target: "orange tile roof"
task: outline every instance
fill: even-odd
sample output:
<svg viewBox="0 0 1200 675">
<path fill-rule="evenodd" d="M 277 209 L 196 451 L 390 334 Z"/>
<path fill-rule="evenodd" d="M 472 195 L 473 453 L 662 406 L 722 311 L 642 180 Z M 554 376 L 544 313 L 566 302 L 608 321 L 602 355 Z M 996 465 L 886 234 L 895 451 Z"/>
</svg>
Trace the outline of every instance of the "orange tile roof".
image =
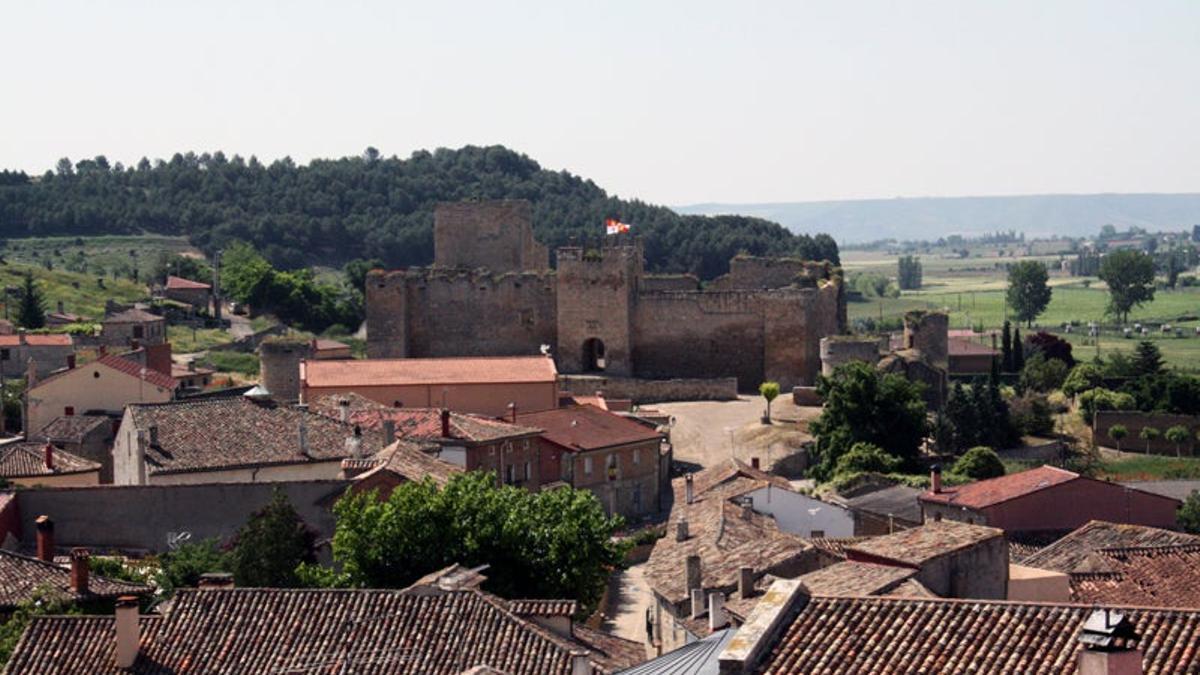
<svg viewBox="0 0 1200 675">
<path fill-rule="evenodd" d="M 659 432 L 624 417 L 590 405 L 583 405 L 517 415 L 518 422 L 543 429 L 542 438 L 569 450 L 585 451 L 634 443 L 653 441 L 664 437 Z"/>
<path fill-rule="evenodd" d="M 1044 489 L 1072 481 L 1080 478 L 1079 474 L 1050 466 L 1043 466 L 1030 470 L 957 486 L 944 487 L 940 493 L 926 492 L 917 497 L 922 501 L 981 509 Z"/>
<path fill-rule="evenodd" d="M 856 552 L 905 564 L 919 566 L 934 558 L 973 546 L 979 543 L 997 538 L 1004 539 L 1004 532 L 1000 529 L 948 520 L 925 522 L 922 526 L 877 537 L 870 537 L 846 547 L 847 557 L 853 560 Z"/>
<path fill-rule="evenodd" d="M 1132 604 L 1147 606 L 1200 608 L 1200 544 L 1185 545 L 1117 548 L 1100 550 L 1090 562 L 1098 571 L 1073 573 L 1070 578 L 1072 599 L 1077 602 L 1095 604 Z"/>
<path fill-rule="evenodd" d="M 63 369 L 55 372 L 38 382 L 34 388 L 40 387 L 53 380 L 68 376 L 78 372 L 84 372 L 96 364 L 100 364 L 127 375 L 141 379 L 150 384 L 167 389 L 174 390 L 177 386 L 176 380 L 160 372 L 144 367 L 140 364 L 116 355 L 109 354 L 101 357 L 95 361 L 73 368 Z"/>
<path fill-rule="evenodd" d="M 1069 573 L 1077 572 L 1084 563 L 1096 553 L 1105 549 L 1200 544 L 1200 536 L 1146 526 L 1092 520 L 1051 544 L 1026 557 L 1020 564 L 1041 569 Z"/>
<path fill-rule="evenodd" d="M 41 441 L 20 441 L 0 446 L 0 477 L 9 478 L 31 478 L 99 471 L 101 464 L 51 446 L 52 468 L 46 466 L 46 456 L 45 447 L 49 444 Z"/>
<path fill-rule="evenodd" d="M 34 346 L 60 346 L 69 347 L 73 344 L 71 336 L 66 334 L 26 334 L 25 339 L 27 345 Z M 15 347 L 20 345 L 20 335 L 0 335 L 0 347 Z"/>
<path fill-rule="evenodd" d="M 206 283 L 198 282 L 189 279 L 173 276 L 168 276 L 165 287 L 171 290 L 192 289 L 199 290 L 201 289 L 206 290 L 211 289 L 211 285 Z"/>
<path fill-rule="evenodd" d="M 308 360 L 304 364 L 305 385 L 311 387 L 334 387 L 469 384 L 507 384 L 545 382 L 552 383 L 557 381 L 557 372 L 553 360 L 544 356 L 521 357 L 475 357 L 453 358 L 397 359 Z"/>
</svg>

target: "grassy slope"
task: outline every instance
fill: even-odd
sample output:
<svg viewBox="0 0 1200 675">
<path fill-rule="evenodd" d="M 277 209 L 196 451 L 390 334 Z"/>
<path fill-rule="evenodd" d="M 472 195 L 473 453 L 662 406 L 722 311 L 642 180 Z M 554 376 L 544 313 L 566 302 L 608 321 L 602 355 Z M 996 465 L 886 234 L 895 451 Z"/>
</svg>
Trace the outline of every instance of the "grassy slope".
<svg viewBox="0 0 1200 675">
<path fill-rule="evenodd" d="M 64 302 L 65 310 L 94 319 L 102 318 L 106 299 L 111 299 L 126 303 L 147 298 L 149 293 L 145 286 L 124 279 L 118 280 L 104 279 L 104 288 L 100 288 L 96 276 L 71 272 L 59 269 L 48 271 L 41 267 L 10 263 L 0 265 L 0 286 L 21 288 L 23 284 L 23 275 L 30 270 L 38 282 L 45 298 L 47 311 L 53 311 L 60 300 Z M 15 315 L 17 299 L 9 306 L 10 315 Z"/>
</svg>

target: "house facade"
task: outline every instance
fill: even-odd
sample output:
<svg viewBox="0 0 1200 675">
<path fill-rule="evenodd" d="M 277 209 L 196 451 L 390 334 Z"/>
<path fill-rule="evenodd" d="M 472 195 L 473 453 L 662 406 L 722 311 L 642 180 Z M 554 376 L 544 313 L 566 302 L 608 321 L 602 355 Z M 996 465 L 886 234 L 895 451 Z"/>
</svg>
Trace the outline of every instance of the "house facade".
<svg viewBox="0 0 1200 675">
<path fill-rule="evenodd" d="M 164 317 L 140 309 L 134 308 L 107 316 L 101 323 L 101 344 L 112 347 L 120 347 L 135 348 L 140 345 L 157 345 L 167 342 L 166 321 Z"/>
<path fill-rule="evenodd" d="M 176 386 L 175 380 L 168 376 L 114 355 L 106 355 L 93 362 L 56 373 L 38 382 L 26 390 L 26 428 L 35 432 L 44 428 L 58 417 L 91 414 L 120 415 L 125 406 L 135 403 L 164 402 L 172 399 Z"/>
<path fill-rule="evenodd" d="M 45 335 L 33 335 L 25 333 L 24 329 L 19 329 L 16 334 L 0 335 L 0 367 L 5 378 L 16 378 L 27 375 L 30 359 L 34 362 L 35 373 L 38 378 L 44 378 L 56 371 L 67 367 L 74 356 L 74 345 L 70 335 L 49 334 Z"/>
</svg>

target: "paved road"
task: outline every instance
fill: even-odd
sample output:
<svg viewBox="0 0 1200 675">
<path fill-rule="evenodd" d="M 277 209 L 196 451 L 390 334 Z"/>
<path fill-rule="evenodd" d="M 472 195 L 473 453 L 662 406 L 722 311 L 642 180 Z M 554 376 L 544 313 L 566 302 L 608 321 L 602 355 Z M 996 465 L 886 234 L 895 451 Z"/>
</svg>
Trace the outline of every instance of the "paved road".
<svg viewBox="0 0 1200 675">
<path fill-rule="evenodd" d="M 711 466 L 732 456 L 747 462 L 753 457 L 760 457 L 766 465 L 768 449 L 776 460 L 789 448 L 794 448 L 804 435 L 796 421 L 813 419 L 819 412 L 819 408 L 803 408 L 795 406 L 788 397 L 782 396 L 772 404 L 773 425 L 762 425 L 760 419 L 765 409 L 763 398 L 744 396 L 735 401 L 705 401 L 656 404 L 652 406 L 675 417 L 675 424 L 671 431 L 675 459 L 705 467 Z"/>
</svg>

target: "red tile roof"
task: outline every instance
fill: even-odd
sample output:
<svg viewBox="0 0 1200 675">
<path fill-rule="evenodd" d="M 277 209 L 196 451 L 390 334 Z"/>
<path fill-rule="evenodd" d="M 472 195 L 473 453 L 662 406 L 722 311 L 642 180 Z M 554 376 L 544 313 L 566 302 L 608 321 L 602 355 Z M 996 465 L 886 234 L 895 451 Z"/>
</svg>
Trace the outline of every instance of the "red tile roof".
<svg viewBox="0 0 1200 675">
<path fill-rule="evenodd" d="M 143 366 L 135 362 L 113 355 L 106 355 L 99 358 L 93 363 L 99 363 L 134 377 L 139 377 L 150 384 L 174 390 L 178 383 L 168 375 Z"/>
<path fill-rule="evenodd" d="M 870 537 L 846 547 L 847 557 L 854 560 L 854 553 L 862 553 L 866 555 L 918 566 L 932 559 L 994 539 L 1004 539 L 1004 532 L 1000 529 L 948 520 L 925 522 L 921 526 L 877 537 Z"/>
<path fill-rule="evenodd" d="M 34 435 L 37 440 L 48 440 L 54 443 L 81 443 L 87 435 L 98 427 L 113 423 L 106 415 L 72 415 L 57 417 Z"/>
<path fill-rule="evenodd" d="M 1200 537 L 1188 534 L 1146 526 L 1098 521 L 1091 521 L 1051 544 L 1027 556 L 1020 564 L 1041 569 L 1069 573 L 1075 572 L 1094 554 L 1104 549 L 1200 544 Z"/>
<path fill-rule="evenodd" d="M 767 674 L 843 675 L 877 673 L 990 673 L 1056 675 L 1076 675 L 1079 631 L 1095 608 L 1087 605 L 1022 603 L 1018 602 L 877 597 L 812 597 L 783 629 L 756 672 Z M 1130 608 L 1121 610 L 1135 626 L 1144 655 L 1144 672 L 1148 675 L 1200 673 L 1200 611 Z"/>
<path fill-rule="evenodd" d="M 20 441 L 0 446 L 0 478 L 36 478 L 99 471 L 100 464 L 51 446 L 53 469 L 46 466 L 46 441 Z"/>
<path fill-rule="evenodd" d="M 110 315 L 103 319 L 101 323 L 147 323 L 159 321 L 165 321 L 164 317 L 136 308 L 132 308 L 127 310 Z"/>
<path fill-rule="evenodd" d="M 199 282 L 184 278 L 173 276 L 168 276 L 166 281 L 165 288 L 171 290 L 179 290 L 183 289 L 194 290 L 207 290 L 211 289 L 211 285 L 206 283 Z"/>
<path fill-rule="evenodd" d="M 53 346 L 70 347 L 73 343 L 71 336 L 67 334 L 28 334 L 25 336 L 26 344 L 33 346 Z M 9 348 L 20 346 L 20 335 L 0 335 L 0 347 Z"/>
<path fill-rule="evenodd" d="M 551 358 L 544 356 L 522 357 L 474 357 L 452 358 L 323 360 L 309 360 L 304 363 L 305 384 L 310 387 L 335 387 L 455 384 L 507 384 L 557 381 L 557 371 Z"/>
<path fill-rule="evenodd" d="M 922 501 L 981 509 L 1080 478 L 1079 474 L 1050 466 L 1044 466 L 991 479 L 974 482 L 958 486 L 943 487 L 942 491 L 936 494 L 928 491 L 917 497 Z"/>
<path fill-rule="evenodd" d="M 453 476 L 463 472 L 461 467 L 442 460 L 426 452 L 417 444 L 402 440 L 398 440 L 371 458 L 343 460 L 342 468 L 355 468 L 370 469 L 365 473 L 358 475 L 357 479 L 365 479 L 374 474 L 384 471 L 389 471 L 409 481 L 418 482 L 430 477 L 438 486 L 445 486 Z"/>
<path fill-rule="evenodd" d="M 917 570 L 911 568 L 869 563 L 846 561 L 798 577 L 811 594 L 826 596 L 856 596 L 881 595 L 893 589 L 916 574 Z"/>
<path fill-rule="evenodd" d="M 38 592 L 51 592 L 61 594 L 64 598 L 75 600 L 116 597 L 122 595 L 149 594 L 152 589 L 145 585 L 107 579 L 93 574 L 89 577 L 88 594 L 78 594 L 71 590 L 69 568 L 35 558 L 0 549 L 0 608 L 11 608 L 24 601 L 32 599 Z"/>
<path fill-rule="evenodd" d="M 643 425 L 621 416 L 590 405 L 583 405 L 517 415 L 518 422 L 543 429 L 542 437 L 568 450 L 585 451 L 662 439 L 663 435 Z"/>
<path fill-rule="evenodd" d="M 349 423 L 365 429 L 380 429 L 386 419 L 395 423 L 397 437 L 418 440 L 442 440 L 441 410 L 428 408 L 395 408 L 386 406 L 356 394 L 333 394 L 320 397 L 311 405 L 310 410 L 334 419 L 341 419 L 341 401 L 348 401 L 350 409 Z M 537 428 L 513 424 L 488 416 L 450 411 L 450 438 L 476 442 L 486 442 L 537 435 L 541 430 Z"/>
<path fill-rule="evenodd" d="M 603 674 L 631 666 L 620 654 L 598 649 L 585 629 L 583 641 L 562 637 L 510 611 L 506 601 L 476 589 L 448 590 L 424 588 L 405 590 L 321 590 L 277 589 L 179 590 L 162 619 L 143 620 L 142 650 L 131 671 L 120 671 L 113 666 L 113 623 L 108 617 L 36 617 L 10 659 L 9 672 L 51 672 L 64 675 L 129 672 L 156 675 L 197 671 L 208 673 L 253 673 L 346 672 L 384 674 L 456 675 L 482 665 L 510 675 L 572 674 L 573 654 L 585 655 Z"/>
<path fill-rule="evenodd" d="M 1070 578 L 1072 598 L 1076 602 L 1094 604 L 1200 608 L 1200 543 L 1189 545 L 1119 548 L 1100 550 L 1089 562 L 1095 572 L 1074 572 Z"/>
<path fill-rule="evenodd" d="M 997 350 L 969 339 L 952 337 L 948 339 L 948 353 L 955 356 L 966 355 L 996 355 L 1000 353 Z"/>
</svg>

